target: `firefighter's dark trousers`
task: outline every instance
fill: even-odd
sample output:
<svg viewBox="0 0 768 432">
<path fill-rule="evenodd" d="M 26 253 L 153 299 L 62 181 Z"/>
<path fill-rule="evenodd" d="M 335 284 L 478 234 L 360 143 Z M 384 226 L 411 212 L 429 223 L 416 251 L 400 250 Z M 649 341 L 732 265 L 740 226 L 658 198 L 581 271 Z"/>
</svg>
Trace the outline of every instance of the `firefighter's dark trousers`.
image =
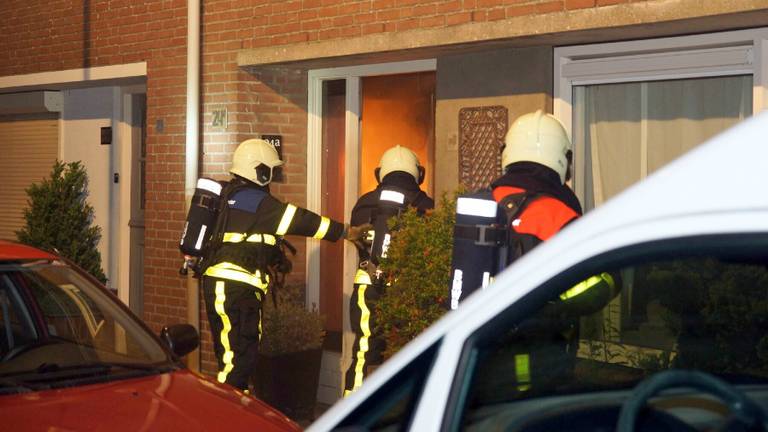
<svg viewBox="0 0 768 432">
<path fill-rule="evenodd" d="M 249 377 L 254 372 L 258 351 L 261 332 L 262 292 L 259 288 L 243 282 L 205 275 L 202 280 L 203 291 L 207 314 L 213 337 L 214 352 L 218 362 L 217 381 L 229 384 L 242 390 L 247 390 Z"/>
<path fill-rule="evenodd" d="M 352 352 L 352 362 L 345 375 L 345 396 L 361 386 L 365 375 L 367 375 L 369 366 L 379 364 L 383 361 L 381 355 L 384 345 L 384 341 L 374 333 L 376 321 L 374 307 L 384 288 L 378 284 L 372 284 L 370 276 L 363 270 L 359 269 L 355 277 L 355 283 L 349 306 L 351 327 L 355 333 L 355 337 Z"/>
</svg>

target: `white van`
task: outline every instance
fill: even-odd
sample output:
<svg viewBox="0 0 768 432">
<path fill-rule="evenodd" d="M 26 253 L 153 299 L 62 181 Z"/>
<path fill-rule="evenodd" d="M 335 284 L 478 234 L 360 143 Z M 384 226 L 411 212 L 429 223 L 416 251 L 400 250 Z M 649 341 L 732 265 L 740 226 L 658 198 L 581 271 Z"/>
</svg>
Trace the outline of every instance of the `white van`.
<svg viewBox="0 0 768 432">
<path fill-rule="evenodd" d="M 768 113 L 762 113 L 702 145 L 563 230 L 502 273 L 490 287 L 473 295 L 378 369 L 357 392 L 336 404 L 310 427 L 310 431 L 349 430 L 425 431 L 492 430 L 517 431 L 620 431 L 768 430 L 765 411 L 768 406 L 768 127 Z M 608 275 L 615 289 L 590 307 L 570 307 L 567 301 L 571 288 L 595 275 Z"/>
</svg>

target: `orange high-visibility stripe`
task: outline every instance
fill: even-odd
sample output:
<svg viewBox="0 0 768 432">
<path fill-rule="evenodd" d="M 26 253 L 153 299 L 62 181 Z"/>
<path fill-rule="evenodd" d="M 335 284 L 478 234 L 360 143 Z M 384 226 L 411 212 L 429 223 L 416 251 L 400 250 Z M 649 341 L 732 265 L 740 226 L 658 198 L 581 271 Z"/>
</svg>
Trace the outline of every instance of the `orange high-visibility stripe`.
<svg viewBox="0 0 768 432">
<path fill-rule="evenodd" d="M 520 234 L 529 234 L 538 238 L 543 241 L 548 239 L 555 234 L 570 221 L 578 217 L 578 213 L 569 207 L 564 203 L 552 197 L 546 196 L 540 196 L 526 206 L 525 210 L 518 217 L 519 221 L 509 221 L 515 231 Z M 495 200 L 499 202 L 508 195 L 513 194 L 522 193 L 526 191 L 517 187 L 507 186 L 501 186 L 494 189 L 493 194 Z"/>
</svg>

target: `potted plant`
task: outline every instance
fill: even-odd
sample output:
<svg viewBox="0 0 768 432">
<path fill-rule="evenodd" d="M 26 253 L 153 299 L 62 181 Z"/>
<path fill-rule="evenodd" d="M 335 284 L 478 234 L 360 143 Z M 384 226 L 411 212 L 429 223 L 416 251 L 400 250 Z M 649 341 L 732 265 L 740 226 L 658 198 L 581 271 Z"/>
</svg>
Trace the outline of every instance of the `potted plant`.
<svg viewBox="0 0 768 432">
<path fill-rule="evenodd" d="M 313 418 L 317 392 L 322 353 L 322 345 L 325 334 L 322 318 L 314 308 L 310 310 L 305 307 L 299 286 L 285 286 L 276 291 L 276 298 L 267 297 L 263 303 L 262 332 L 259 356 L 255 373 L 252 379 L 255 395 L 283 412 L 294 420 L 308 420 Z"/>
</svg>

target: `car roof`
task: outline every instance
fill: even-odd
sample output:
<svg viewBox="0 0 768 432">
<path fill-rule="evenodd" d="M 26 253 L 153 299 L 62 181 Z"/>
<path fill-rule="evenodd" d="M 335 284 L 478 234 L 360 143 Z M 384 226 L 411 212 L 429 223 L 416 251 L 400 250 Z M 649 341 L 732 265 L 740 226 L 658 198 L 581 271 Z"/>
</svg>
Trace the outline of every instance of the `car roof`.
<svg viewBox="0 0 768 432">
<path fill-rule="evenodd" d="M 0 261 L 14 261 L 21 260 L 44 259 L 56 259 L 57 257 L 52 254 L 30 246 L 17 243 L 5 240 L 0 240 Z"/>
</svg>

